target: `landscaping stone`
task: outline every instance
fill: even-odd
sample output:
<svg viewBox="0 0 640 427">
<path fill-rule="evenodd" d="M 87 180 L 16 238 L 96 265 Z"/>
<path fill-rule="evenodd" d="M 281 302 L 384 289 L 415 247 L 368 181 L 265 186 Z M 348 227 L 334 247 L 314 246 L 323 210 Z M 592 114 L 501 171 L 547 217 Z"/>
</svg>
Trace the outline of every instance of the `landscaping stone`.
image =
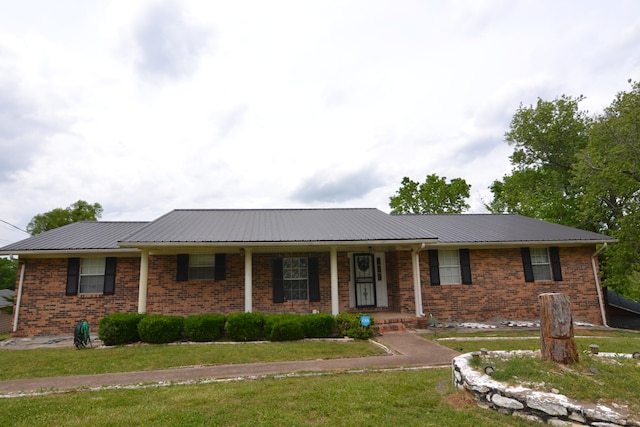
<svg viewBox="0 0 640 427">
<path fill-rule="evenodd" d="M 542 392 L 523 386 L 511 386 L 494 380 L 489 376 L 476 370 L 470 366 L 471 352 L 454 358 L 452 363 L 454 386 L 458 389 L 463 389 L 472 394 L 479 407 L 490 409 L 528 420 L 559 426 L 570 426 L 585 425 L 602 427 L 631 426 L 640 427 L 640 418 L 630 413 L 625 406 L 613 404 L 608 406 L 579 401 L 560 394 Z M 534 354 L 534 352 L 520 351 L 506 352 L 502 351 L 488 352 L 492 356 L 511 357 L 525 353 Z"/>
</svg>

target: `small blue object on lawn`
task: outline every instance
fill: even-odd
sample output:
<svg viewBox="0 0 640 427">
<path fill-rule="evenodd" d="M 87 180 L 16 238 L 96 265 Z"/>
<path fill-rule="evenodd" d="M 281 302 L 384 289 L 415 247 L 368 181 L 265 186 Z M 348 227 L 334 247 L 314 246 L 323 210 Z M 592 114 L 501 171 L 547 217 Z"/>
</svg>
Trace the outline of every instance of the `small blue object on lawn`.
<svg viewBox="0 0 640 427">
<path fill-rule="evenodd" d="M 361 325 L 365 327 L 367 327 L 371 324 L 371 320 L 370 316 L 368 316 L 362 315 L 364 316 L 360 316 Z"/>
</svg>

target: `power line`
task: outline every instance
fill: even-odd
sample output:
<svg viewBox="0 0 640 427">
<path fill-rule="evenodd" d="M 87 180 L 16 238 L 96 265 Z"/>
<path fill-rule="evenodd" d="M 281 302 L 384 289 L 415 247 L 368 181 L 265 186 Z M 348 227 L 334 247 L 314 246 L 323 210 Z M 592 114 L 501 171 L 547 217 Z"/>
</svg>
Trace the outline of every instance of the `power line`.
<svg viewBox="0 0 640 427">
<path fill-rule="evenodd" d="M 31 234 L 27 232 L 27 231 L 20 228 L 4 220 L 0 219 L 0 222 L 4 223 L 18 230 L 27 234 Z"/>
</svg>

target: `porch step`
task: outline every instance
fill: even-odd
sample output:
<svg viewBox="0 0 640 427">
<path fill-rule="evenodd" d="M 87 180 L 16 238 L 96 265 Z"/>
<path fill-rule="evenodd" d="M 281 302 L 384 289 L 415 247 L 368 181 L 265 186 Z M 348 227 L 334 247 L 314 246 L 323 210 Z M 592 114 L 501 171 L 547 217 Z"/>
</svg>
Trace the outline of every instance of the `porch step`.
<svg viewBox="0 0 640 427">
<path fill-rule="evenodd" d="M 373 328 L 376 332 L 382 333 L 386 332 L 403 331 L 410 329 L 417 329 L 426 327 L 426 319 L 422 318 L 412 317 L 408 317 L 406 318 L 396 318 L 380 319 L 376 319 Z"/>
<path fill-rule="evenodd" d="M 405 331 L 406 329 L 405 325 L 402 323 L 387 323 L 383 324 L 377 324 L 372 326 L 372 329 L 378 333 L 383 334 L 389 332 L 398 332 Z"/>
</svg>

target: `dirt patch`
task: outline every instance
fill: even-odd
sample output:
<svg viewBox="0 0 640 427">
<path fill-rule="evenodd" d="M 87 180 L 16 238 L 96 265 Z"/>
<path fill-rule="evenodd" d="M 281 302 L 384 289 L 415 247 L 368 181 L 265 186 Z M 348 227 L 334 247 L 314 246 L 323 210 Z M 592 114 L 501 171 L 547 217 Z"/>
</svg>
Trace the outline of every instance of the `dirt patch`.
<svg viewBox="0 0 640 427">
<path fill-rule="evenodd" d="M 456 392 L 443 397 L 443 401 L 451 406 L 454 410 L 468 410 L 477 407 L 477 404 L 470 392 L 464 391 L 456 391 Z"/>
</svg>

